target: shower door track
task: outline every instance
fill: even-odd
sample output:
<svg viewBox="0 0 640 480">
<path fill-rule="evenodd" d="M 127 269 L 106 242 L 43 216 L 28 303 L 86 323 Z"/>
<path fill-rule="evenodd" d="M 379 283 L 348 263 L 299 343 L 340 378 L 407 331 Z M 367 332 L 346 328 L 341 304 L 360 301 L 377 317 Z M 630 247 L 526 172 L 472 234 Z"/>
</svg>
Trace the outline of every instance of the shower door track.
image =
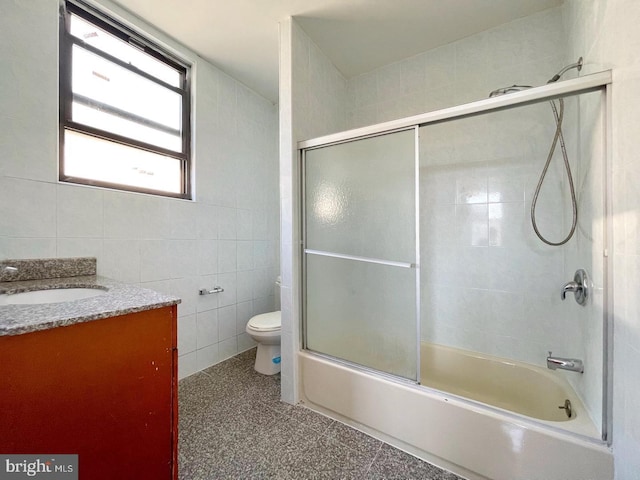
<svg viewBox="0 0 640 480">
<path fill-rule="evenodd" d="M 611 69 L 574 79 L 566 80 L 500 96 L 439 110 L 364 127 L 341 132 L 298 142 L 297 147 L 301 151 L 341 143 L 415 127 L 484 114 L 489 112 L 504 110 L 519 106 L 543 102 L 569 95 L 574 95 L 601 90 L 612 81 Z"/>
</svg>

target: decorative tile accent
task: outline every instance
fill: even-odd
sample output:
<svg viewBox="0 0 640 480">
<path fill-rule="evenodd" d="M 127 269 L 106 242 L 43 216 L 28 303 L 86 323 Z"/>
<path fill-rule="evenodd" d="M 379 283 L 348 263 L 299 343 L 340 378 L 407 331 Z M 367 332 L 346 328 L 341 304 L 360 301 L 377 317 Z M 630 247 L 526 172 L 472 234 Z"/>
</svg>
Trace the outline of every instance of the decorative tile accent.
<svg viewBox="0 0 640 480">
<path fill-rule="evenodd" d="M 96 275 L 96 257 L 79 257 L 77 258 L 59 258 L 37 259 L 12 259 L 0 261 L 1 267 L 16 267 L 18 271 L 8 270 L 0 267 L 0 282 L 20 281 L 82 276 Z"/>
</svg>

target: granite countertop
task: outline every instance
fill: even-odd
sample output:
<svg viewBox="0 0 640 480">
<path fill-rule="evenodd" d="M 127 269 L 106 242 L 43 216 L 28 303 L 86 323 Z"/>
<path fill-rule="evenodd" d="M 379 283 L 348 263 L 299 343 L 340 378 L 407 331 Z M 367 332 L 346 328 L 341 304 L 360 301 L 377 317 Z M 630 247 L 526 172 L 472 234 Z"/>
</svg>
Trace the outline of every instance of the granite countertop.
<svg viewBox="0 0 640 480">
<path fill-rule="evenodd" d="M 181 300 L 174 296 L 160 293 L 133 285 L 125 284 L 94 275 L 57 278 L 0 282 L 0 294 L 10 294 L 28 291 L 61 288 L 94 288 L 106 290 L 105 294 L 85 299 L 56 303 L 19 305 L 0 305 L 0 336 L 17 335 L 111 317 L 179 304 Z"/>
</svg>

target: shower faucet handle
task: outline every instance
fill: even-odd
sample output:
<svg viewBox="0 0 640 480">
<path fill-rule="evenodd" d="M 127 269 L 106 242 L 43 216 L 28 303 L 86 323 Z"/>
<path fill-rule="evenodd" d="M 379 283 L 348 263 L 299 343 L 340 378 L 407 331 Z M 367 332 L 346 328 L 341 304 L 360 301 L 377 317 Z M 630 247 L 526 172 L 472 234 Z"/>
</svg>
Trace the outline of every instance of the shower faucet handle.
<svg viewBox="0 0 640 480">
<path fill-rule="evenodd" d="M 590 285 L 589 284 L 589 278 L 585 270 L 581 269 L 575 271 L 574 280 L 567 283 L 561 288 L 561 299 L 565 301 L 567 292 L 573 292 L 577 303 L 583 306 L 585 305 L 589 296 Z"/>
<path fill-rule="evenodd" d="M 562 300 L 566 300 L 566 293 L 569 292 L 577 293 L 578 291 L 582 290 L 582 286 L 575 281 L 573 281 L 566 283 L 563 287 L 561 292 L 561 296 Z"/>
</svg>

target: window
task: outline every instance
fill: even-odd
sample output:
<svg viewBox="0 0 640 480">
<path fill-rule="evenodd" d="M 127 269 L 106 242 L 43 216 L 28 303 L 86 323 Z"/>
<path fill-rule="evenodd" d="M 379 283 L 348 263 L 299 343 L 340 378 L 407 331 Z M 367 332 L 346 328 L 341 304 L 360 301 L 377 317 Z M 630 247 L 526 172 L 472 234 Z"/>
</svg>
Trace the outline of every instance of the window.
<svg viewBox="0 0 640 480">
<path fill-rule="evenodd" d="M 78 2 L 65 1 L 61 14 L 60 83 L 60 181 L 71 182 L 190 199 L 190 71 L 189 66 L 165 52 L 151 42 L 106 16 Z"/>
</svg>

